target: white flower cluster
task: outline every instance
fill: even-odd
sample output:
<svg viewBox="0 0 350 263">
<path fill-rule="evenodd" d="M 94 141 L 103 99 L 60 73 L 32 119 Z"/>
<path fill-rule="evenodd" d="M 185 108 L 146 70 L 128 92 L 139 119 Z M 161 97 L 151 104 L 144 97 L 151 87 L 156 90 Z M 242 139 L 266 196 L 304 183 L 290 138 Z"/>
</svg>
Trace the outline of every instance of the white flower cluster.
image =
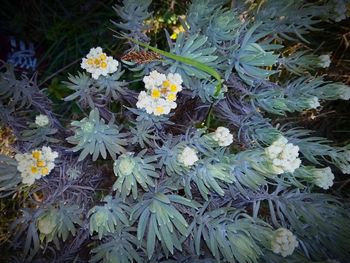
<svg viewBox="0 0 350 263">
<path fill-rule="evenodd" d="M 111 74 L 117 71 L 118 67 L 119 64 L 117 60 L 113 59 L 113 57 L 109 56 L 108 56 L 103 52 L 101 47 L 97 47 L 95 48 L 91 48 L 85 59 L 84 57 L 82 60 L 81 67 L 87 71 L 88 72 L 92 74 L 92 78 L 97 79 L 98 79 L 100 75 L 107 76 L 107 74 Z"/>
<path fill-rule="evenodd" d="M 199 160 L 196 152 L 194 149 L 187 146 L 183 149 L 183 150 L 178 156 L 178 161 L 186 167 L 188 167 L 192 166 Z"/>
<path fill-rule="evenodd" d="M 292 144 L 287 142 L 289 141 L 281 135 L 276 141 L 272 143 L 272 145 L 266 148 L 265 152 L 267 156 L 271 161 L 273 166 L 274 171 L 273 172 L 277 174 L 281 174 L 287 172 L 293 173 L 300 165 L 302 161 L 298 158 L 299 152 L 299 147 Z"/>
<path fill-rule="evenodd" d="M 212 134 L 212 138 L 217 142 L 219 146 L 229 146 L 233 141 L 233 136 L 230 132 L 226 127 L 218 127 L 214 133 Z"/>
<path fill-rule="evenodd" d="M 175 109 L 177 107 L 176 100 L 176 94 L 182 90 L 182 79 L 180 75 L 176 73 L 169 73 L 167 76 L 154 70 L 149 75 L 144 77 L 143 81 L 145 84 L 146 91 L 141 91 L 138 97 L 138 101 L 136 104 L 137 108 L 145 109 L 147 113 L 156 115 L 157 116 L 170 113 L 171 109 Z"/>
<path fill-rule="evenodd" d="M 308 102 L 309 108 L 311 109 L 315 109 L 319 107 L 320 105 L 320 103 L 318 97 L 314 96 L 312 97 L 310 97 L 307 102 Z"/>
<path fill-rule="evenodd" d="M 325 167 L 327 168 L 320 169 L 316 169 L 313 173 L 313 174 L 315 177 L 314 181 L 317 186 L 326 190 L 330 188 L 333 185 L 334 175 L 331 170 L 330 167 Z"/>
<path fill-rule="evenodd" d="M 271 242 L 272 251 L 277 254 L 280 254 L 284 257 L 291 255 L 294 251 L 294 249 L 298 246 L 298 242 L 292 232 L 287 229 L 283 228 L 280 228 L 275 231 L 272 239 Z"/>
<path fill-rule="evenodd" d="M 48 175 L 55 166 L 54 161 L 58 157 L 58 153 L 54 151 L 49 147 L 43 146 L 41 150 L 35 150 L 30 153 L 16 154 L 15 158 L 18 162 L 17 170 L 21 172 L 22 182 L 24 184 L 32 185 L 36 179 L 40 179 L 43 175 L 44 176 Z"/>
<path fill-rule="evenodd" d="M 35 119 L 35 124 L 36 124 L 41 127 L 47 126 L 49 124 L 49 120 L 47 116 L 42 114 L 38 115 L 37 115 Z"/>
<path fill-rule="evenodd" d="M 321 55 L 319 56 L 320 62 L 319 61 L 318 66 L 324 68 L 328 68 L 330 66 L 331 62 L 330 56 L 328 55 Z"/>
</svg>

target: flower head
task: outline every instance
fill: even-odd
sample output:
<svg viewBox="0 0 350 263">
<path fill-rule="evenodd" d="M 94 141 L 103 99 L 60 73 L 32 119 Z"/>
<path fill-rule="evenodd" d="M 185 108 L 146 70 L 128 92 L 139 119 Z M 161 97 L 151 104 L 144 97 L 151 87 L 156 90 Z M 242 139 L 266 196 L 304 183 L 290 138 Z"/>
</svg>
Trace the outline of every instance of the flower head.
<svg viewBox="0 0 350 263">
<path fill-rule="evenodd" d="M 277 174 L 281 174 L 287 172 L 293 173 L 300 165 L 302 161 L 298 158 L 299 152 L 299 147 L 289 143 L 287 139 L 281 136 L 274 142 L 270 146 L 265 149 L 265 153 L 272 164 L 273 172 Z"/>
<path fill-rule="evenodd" d="M 44 146 L 41 150 L 34 150 L 30 153 L 16 154 L 15 158 L 18 162 L 17 170 L 21 172 L 22 183 L 32 185 L 36 179 L 40 179 L 43 175 L 44 176 L 48 175 L 55 166 L 54 161 L 58 157 L 58 153 L 54 151 L 49 147 Z"/>
<path fill-rule="evenodd" d="M 320 187 L 326 190 L 330 188 L 333 185 L 334 175 L 331 170 L 330 167 L 325 167 L 327 168 L 319 169 L 315 170 L 313 174 L 314 174 L 315 178 L 315 184 Z"/>
<path fill-rule="evenodd" d="M 97 79 L 98 79 L 100 75 L 107 76 L 107 74 L 111 74 L 117 71 L 118 67 L 119 64 L 117 60 L 113 59 L 113 57 L 109 56 L 108 56 L 103 52 L 101 47 L 97 47 L 95 48 L 91 48 L 85 59 L 84 57 L 82 60 L 81 67 L 87 71 L 88 72 L 92 74 L 92 78 Z"/>
<path fill-rule="evenodd" d="M 328 68 L 330 66 L 331 62 L 330 56 L 328 55 L 321 55 L 319 56 L 320 62 L 319 61 L 318 66 L 324 68 Z"/>
<path fill-rule="evenodd" d="M 36 124 L 41 127 L 47 126 L 49 124 L 49 120 L 47 116 L 42 114 L 38 115 L 37 115 L 35 119 L 35 124 Z"/>
<path fill-rule="evenodd" d="M 192 166 L 199 160 L 196 152 L 194 149 L 187 146 L 183 149 L 183 150 L 178 156 L 178 161 L 186 167 L 188 167 Z"/>
<path fill-rule="evenodd" d="M 138 97 L 138 101 L 136 104 L 137 108 L 145 109 L 147 113 L 152 114 L 159 116 L 165 114 L 169 114 L 171 110 L 177 108 L 176 99 L 176 94 L 182 90 L 182 79 L 180 75 L 176 73 L 169 73 L 166 77 L 166 75 L 154 70 L 149 75 L 144 77 L 143 80 L 145 84 L 146 91 L 141 91 Z"/>
<path fill-rule="evenodd" d="M 212 137 L 217 143 L 218 141 L 219 146 L 229 146 L 233 141 L 233 136 L 227 128 L 223 127 L 218 127 L 214 133 L 213 133 Z"/>
<path fill-rule="evenodd" d="M 292 232 L 287 229 L 283 228 L 280 228 L 275 231 L 272 239 L 271 242 L 272 251 L 277 254 L 280 254 L 284 257 L 291 255 L 294 251 L 294 249 L 298 246 L 298 242 Z"/>
</svg>

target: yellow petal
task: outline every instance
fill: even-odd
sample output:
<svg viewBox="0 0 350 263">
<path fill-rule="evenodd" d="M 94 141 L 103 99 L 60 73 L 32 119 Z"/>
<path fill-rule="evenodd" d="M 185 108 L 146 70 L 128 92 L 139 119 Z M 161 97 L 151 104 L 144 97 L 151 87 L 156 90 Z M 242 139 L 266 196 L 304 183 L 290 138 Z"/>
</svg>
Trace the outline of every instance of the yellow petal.
<svg viewBox="0 0 350 263">
<path fill-rule="evenodd" d="M 176 92 L 177 90 L 177 86 L 175 84 L 171 84 L 170 87 L 170 91 L 172 92 Z"/>
<path fill-rule="evenodd" d="M 97 58 L 95 59 L 94 60 L 94 64 L 97 66 L 99 66 L 101 61 L 99 61 L 101 60 Z"/>
<path fill-rule="evenodd" d="M 155 109 L 155 113 L 160 115 L 161 114 L 165 113 L 163 112 L 165 111 L 163 106 L 157 106 Z"/>
<path fill-rule="evenodd" d="M 39 160 L 41 156 L 41 152 L 36 150 L 32 152 L 32 155 L 34 159 Z"/>
<path fill-rule="evenodd" d="M 48 168 L 47 167 L 43 167 L 41 170 L 41 174 L 43 175 L 47 175 L 49 172 Z"/>
<path fill-rule="evenodd" d="M 170 81 L 168 80 L 163 81 L 163 85 L 162 83 L 163 87 L 168 88 L 170 85 Z"/>
<path fill-rule="evenodd" d="M 37 167 L 33 166 L 31 168 L 31 172 L 35 174 L 35 173 L 39 172 L 38 171 Z"/>
<path fill-rule="evenodd" d="M 159 90 L 160 89 L 153 89 L 151 93 L 151 97 L 154 98 L 159 98 L 161 94 Z"/>
<path fill-rule="evenodd" d="M 107 58 L 106 54 L 105 53 L 101 53 L 99 56 L 100 59 L 102 60 L 106 60 Z"/>
<path fill-rule="evenodd" d="M 167 97 L 167 100 L 172 102 L 176 100 L 176 95 L 174 93 L 170 93 Z"/>
<path fill-rule="evenodd" d="M 103 61 L 103 63 L 102 61 L 100 67 L 104 69 L 107 68 L 107 63 Z"/>
</svg>

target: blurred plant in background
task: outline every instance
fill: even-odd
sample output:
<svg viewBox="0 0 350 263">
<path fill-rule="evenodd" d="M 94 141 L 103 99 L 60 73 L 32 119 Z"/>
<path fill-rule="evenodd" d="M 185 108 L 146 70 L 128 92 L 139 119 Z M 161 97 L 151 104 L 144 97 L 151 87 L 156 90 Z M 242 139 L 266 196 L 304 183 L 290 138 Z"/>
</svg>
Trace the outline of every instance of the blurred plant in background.
<svg viewBox="0 0 350 263">
<path fill-rule="evenodd" d="M 39 1 L 22 3 L 24 17 L 15 15 L 14 5 L 6 2 L 0 12 L 5 23 L 0 29 L 34 44 L 36 68 L 34 73 L 13 58 L 1 63 L 0 72 L 0 244 L 4 249 L 0 261 L 9 262 L 304 262 L 347 262 L 350 257 L 349 179 L 350 165 L 349 123 L 346 118 L 350 89 L 346 69 L 348 55 L 339 50 L 349 46 L 348 17 L 349 0 L 324 0 L 310 1 L 280 0 L 229 1 L 225 0 L 161 1 L 142 0 L 106 1 L 75 1 Z M 342 39 L 340 47 L 333 46 L 337 37 Z M 326 33 L 339 35 L 330 40 Z M 337 67 L 342 68 L 341 74 L 334 74 Z M 27 49 L 22 45 L 23 56 Z"/>
</svg>

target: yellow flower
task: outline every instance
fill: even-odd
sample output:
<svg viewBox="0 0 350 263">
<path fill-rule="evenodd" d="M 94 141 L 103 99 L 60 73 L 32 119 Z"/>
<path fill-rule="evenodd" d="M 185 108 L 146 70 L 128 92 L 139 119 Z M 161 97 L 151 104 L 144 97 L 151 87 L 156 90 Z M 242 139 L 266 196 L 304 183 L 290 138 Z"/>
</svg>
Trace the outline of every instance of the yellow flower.
<svg viewBox="0 0 350 263">
<path fill-rule="evenodd" d="M 172 92 L 176 92 L 177 90 L 177 86 L 175 84 L 171 84 L 170 87 L 170 91 Z"/>
<path fill-rule="evenodd" d="M 102 60 L 106 60 L 107 58 L 106 54 L 105 53 L 101 53 L 99 56 L 100 59 Z"/>
<path fill-rule="evenodd" d="M 151 95 L 152 98 L 159 98 L 161 94 L 159 90 L 160 89 L 153 89 Z"/>
<path fill-rule="evenodd" d="M 163 81 L 163 85 L 162 83 L 163 87 L 168 88 L 170 85 L 170 81 L 168 80 Z"/>
<path fill-rule="evenodd" d="M 44 167 L 45 165 L 45 161 L 41 160 L 38 160 L 37 162 L 37 166 L 40 167 Z"/>
<path fill-rule="evenodd" d="M 31 168 L 31 172 L 35 174 L 36 173 L 38 172 L 38 168 L 36 166 L 32 166 Z"/>
<path fill-rule="evenodd" d="M 163 106 L 157 106 L 155 109 L 155 113 L 156 115 L 160 115 L 164 113 L 164 111 L 165 111 Z"/>
<path fill-rule="evenodd" d="M 93 58 L 89 58 L 87 61 L 87 62 L 89 65 L 93 65 L 94 63 L 94 59 Z"/>
<path fill-rule="evenodd" d="M 41 174 L 43 175 L 47 175 L 49 172 L 48 168 L 47 167 L 43 167 L 41 170 Z"/>
<path fill-rule="evenodd" d="M 36 150 L 32 152 L 32 155 L 34 159 L 39 160 L 41 156 L 41 152 L 37 150 Z"/>
<path fill-rule="evenodd" d="M 107 63 L 103 61 L 102 61 L 100 65 L 100 67 L 104 69 L 107 68 Z"/>
<path fill-rule="evenodd" d="M 94 61 L 95 66 L 99 66 L 101 61 L 99 60 L 101 59 L 95 58 Z"/>
<path fill-rule="evenodd" d="M 172 93 L 171 93 L 169 95 L 168 93 L 167 100 L 170 101 L 171 101 L 171 102 L 176 100 L 176 94 Z"/>
</svg>

